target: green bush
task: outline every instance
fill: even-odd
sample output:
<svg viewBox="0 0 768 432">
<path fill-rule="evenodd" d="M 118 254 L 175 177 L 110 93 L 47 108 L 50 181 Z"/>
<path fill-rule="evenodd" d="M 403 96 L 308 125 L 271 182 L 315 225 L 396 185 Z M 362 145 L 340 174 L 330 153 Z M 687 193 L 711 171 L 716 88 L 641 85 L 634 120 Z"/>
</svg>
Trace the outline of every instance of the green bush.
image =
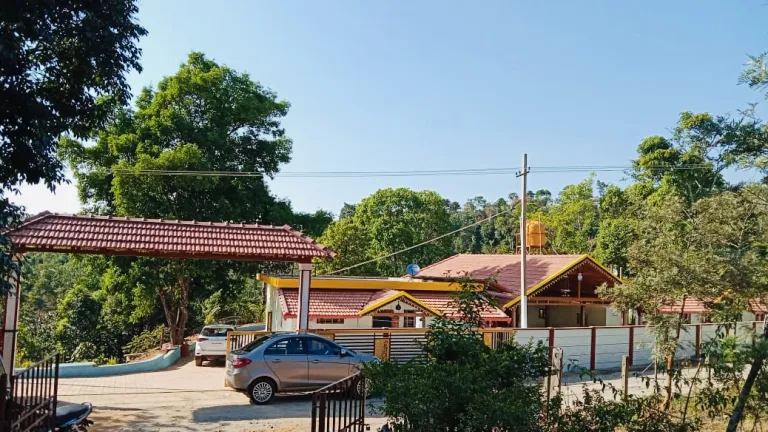
<svg viewBox="0 0 768 432">
<path fill-rule="evenodd" d="M 151 330 L 146 330 L 135 336 L 122 348 L 125 353 L 133 354 L 140 353 L 153 349 L 159 348 L 162 335 L 163 337 L 164 328 L 163 326 L 159 326 Z"/>
</svg>

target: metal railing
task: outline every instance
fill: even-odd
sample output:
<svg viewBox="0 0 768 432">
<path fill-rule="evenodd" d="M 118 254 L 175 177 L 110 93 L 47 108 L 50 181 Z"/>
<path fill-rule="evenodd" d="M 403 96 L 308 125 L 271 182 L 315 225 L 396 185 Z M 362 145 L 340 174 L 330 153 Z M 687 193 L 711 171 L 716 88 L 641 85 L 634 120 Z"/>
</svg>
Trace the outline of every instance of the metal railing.
<svg viewBox="0 0 768 432">
<path fill-rule="evenodd" d="M 357 373 L 327 386 L 312 393 L 312 432 L 361 432 L 366 430 L 365 419 L 367 384 L 362 373 Z"/>
<path fill-rule="evenodd" d="M 47 431 L 53 430 L 57 398 L 60 355 L 56 353 L 21 372 L 11 377 L 7 393 L 3 399 L 3 407 L 2 411 L 4 431 L 17 432 Z"/>
</svg>

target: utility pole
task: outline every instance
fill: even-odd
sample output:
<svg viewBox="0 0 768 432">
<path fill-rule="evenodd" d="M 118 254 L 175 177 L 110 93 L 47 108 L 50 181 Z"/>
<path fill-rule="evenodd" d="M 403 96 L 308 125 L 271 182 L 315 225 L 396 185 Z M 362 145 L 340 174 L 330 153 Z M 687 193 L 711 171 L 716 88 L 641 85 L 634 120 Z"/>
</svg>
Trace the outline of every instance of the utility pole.
<svg viewBox="0 0 768 432">
<path fill-rule="evenodd" d="M 528 172 L 527 159 L 527 154 L 524 153 L 522 160 L 522 171 L 517 174 L 517 177 L 522 177 L 521 213 L 520 228 L 521 264 L 520 263 L 521 273 L 521 279 L 520 294 L 521 298 L 520 305 L 520 328 L 528 328 L 528 306 L 526 290 L 526 254 L 527 250 L 526 239 L 526 218 L 527 196 L 527 176 Z"/>
</svg>

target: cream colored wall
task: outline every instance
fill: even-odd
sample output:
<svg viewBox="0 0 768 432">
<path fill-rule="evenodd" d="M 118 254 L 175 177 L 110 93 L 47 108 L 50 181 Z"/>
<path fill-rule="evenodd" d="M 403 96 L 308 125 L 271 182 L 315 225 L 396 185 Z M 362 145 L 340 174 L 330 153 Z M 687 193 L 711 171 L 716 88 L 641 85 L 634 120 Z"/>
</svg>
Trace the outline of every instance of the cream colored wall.
<svg viewBox="0 0 768 432">
<path fill-rule="evenodd" d="M 540 308 L 546 308 L 549 317 L 548 322 L 550 327 L 575 327 L 580 326 L 576 315 L 581 311 L 580 306 L 541 306 L 537 305 L 528 307 L 529 314 L 528 319 L 528 326 L 532 328 L 537 328 L 545 327 L 547 322 L 538 315 Z M 621 315 L 613 313 L 609 308 L 597 306 L 586 306 L 584 309 L 587 316 L 589 326 L 616 326 L 621 325 Z"/>
<path fill-rule="evenodd" d="M 606 326 L 606 320 L 607 308 L 603 307 L 595 306 L 586 306 L 585 309 L 585 314 L 587 315 L 586 322 L 589 326 Z"/>
<path fill-rule="evenodd" d="M 542 327 L 546 327 L 546 323 L 545 319 L 539 318 L 539 311 L 540 307 L 545 307 L 543 306 L 528 306 L 528 327 L 531 328 Z"/>
<path fill-rule="evenodd" d="M 622 326 L 622 317 L 621 313 L 609 307 L 605 308 L 606 314 L 606 326 Z"/>
<path fill-rule="evenodd" d="M 551 327 L 574 327 L 578 326 L 577 315 L 580 311 L 580 306 L 549 306 L 549 322 Z"/>
</svg>

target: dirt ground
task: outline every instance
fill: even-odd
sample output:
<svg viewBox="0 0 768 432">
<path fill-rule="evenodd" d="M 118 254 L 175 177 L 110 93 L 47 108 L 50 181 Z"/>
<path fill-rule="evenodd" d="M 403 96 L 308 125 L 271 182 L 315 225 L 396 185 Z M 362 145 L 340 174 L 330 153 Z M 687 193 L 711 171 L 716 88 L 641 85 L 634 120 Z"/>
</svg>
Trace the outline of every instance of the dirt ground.
<svg viewBox="0 0 768 432">
<path fill-rule="evenodd" d="M 95 422 L 92 432 L 107 431 L 200 431 L 235 432 L 267 431 L 274 432 L 302 432 L 310 430 L 311 397 L 304 395 L 290 395 L 277 397 L 271 404 L 263 406 L 251 405 L 246 396 L 224 386 L 224 367 L 205 364 L 205 367 L 196 367 L 189 357 L 163 371 L 110 377 L 60 379 L 59 399 L 68 402 L 90 402 L 95 406 L 91 419 Z M 367 419 L 373 432 L 384 423 L 382 418 L 369 413 Z"/>
</svg>

